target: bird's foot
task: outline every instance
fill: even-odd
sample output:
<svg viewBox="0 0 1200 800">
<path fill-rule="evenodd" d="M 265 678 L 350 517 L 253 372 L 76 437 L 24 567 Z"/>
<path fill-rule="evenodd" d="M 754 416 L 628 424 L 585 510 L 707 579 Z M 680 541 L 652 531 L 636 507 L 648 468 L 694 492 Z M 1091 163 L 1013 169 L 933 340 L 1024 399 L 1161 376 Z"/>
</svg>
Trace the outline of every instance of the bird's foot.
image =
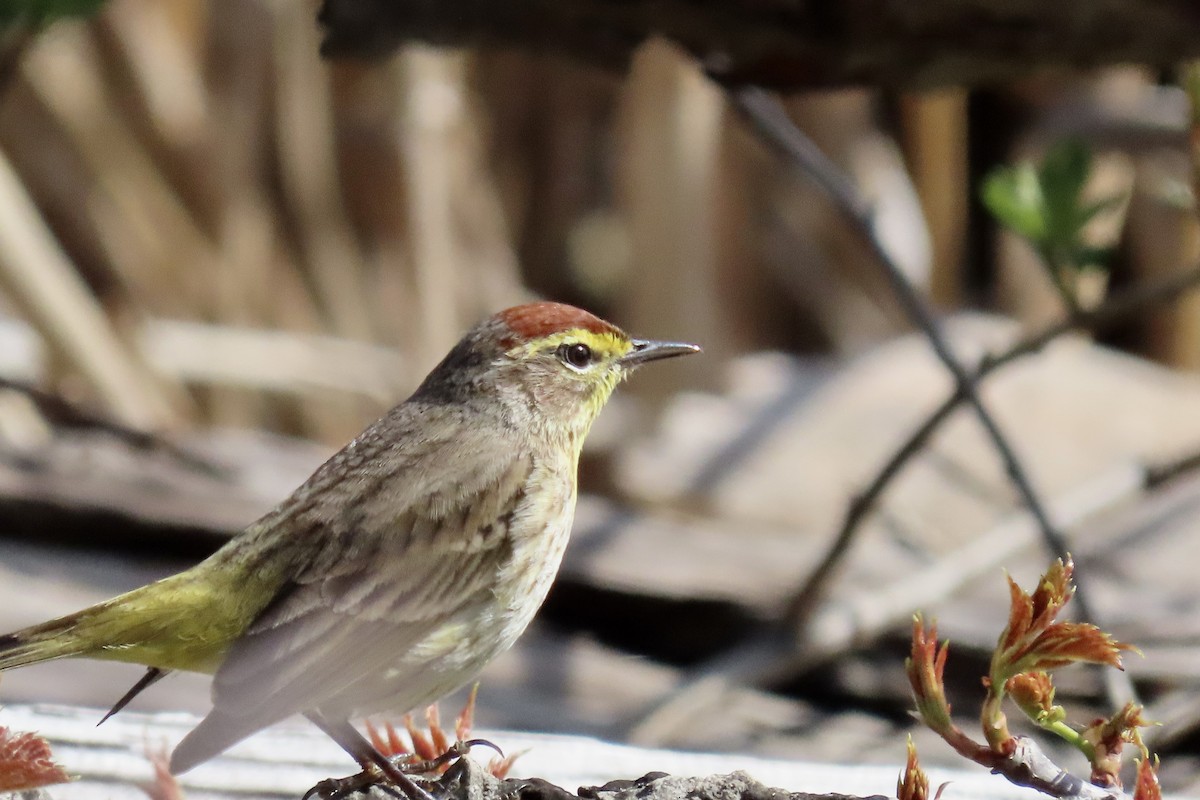
<svg viewBox="0 0 1200 800">
<path fill-rule="evenodd" d="M 414 761 L 401 762 L 397 765 L 407 774 L 414 775 L 422 775 L 443 772 L 445 766 L 467 755 L 474 746 L 485 746 L 495 751 L 503 759 L 505 754 L 495 743 L 485 739 L 477 738 L 464 741 L 459 740 L 452 744 L 441 754 L 433 758 Z"/>
<path fill-rule="evenodd" d="M 358 794 L 365 794 L 377 787 L 402 800 L 437 800 L 429 790 L 406 776 L 431 776 L 448 775 L 446 768 L 456 764 L 476 746 L 489 747 L 500 755 L 500 761 L 494 759 L 491 771 L 495 774 L 495 764 L 503 762 L 506 770 L 513 758 L 505 758 L 500 748 L 489 740 L 477 738 L 464 741 L 460 740 L 451 745 L 441 754 L 432 758 L 420 759 L 410 753 L 386 758 L 392 768 L 406 777 L 407 785 L 397 782 L 383 771 L 379 765 L 369 763 L 357 774 L 342 778 L 330 778 L 322 780 L 307 791 L 301 800 L 348 800 Z"/>
<path fill-rule="evenodd" d="M 357 774 L 341 778 L 328 778 L 319 782 L 306 792 L 301 800 L 310 800 L 315 797 L 319 800 L 347 800 L 357 794 L 369 792 L 373 787 L 378 787 L 397 797 L 409 800 L 434 800 L 433 796 L 423 787 L 409 780 L 409 786 L 399 785 L 375 765 L 370 765 Z M 400 763 L 393 762 L 395 767 L 404 774 L 410 773 L 409 766 L 399 759 Z M 413 796 L 409 794 L 410 788 L 417 790 Z"/>
<path fill-rule="evenodd" d="M 425 712 L 426 732 L 420 729 L 410 713 L 404 716 L 404 726 L 408 735 L 408 742 L 391 722 L 384 722 L 382 728 L 377 727 L 368 719 L 366 723 L 369 741 L 378 752 L 394 760 L 398 756 L 407 757 L 396 762 L 409 774 L 430 774 L 445 771 L 448 766 L 467 753 L 474 746 L 487 746 L 499 753 L 487 766 L 488 771 L 497 778 L 505 778 L 520 752 L 506 757 L 498 746 L 488 740 L 470 738 L 478 688 L 477 683 L 471 690 L 463 709 L 455 718 L 454 732 L 458 740 L 451 744 L 447 732 L 441 724 L 437 704 L 430 705 Z"/>
<path fill-rule="evenodd" d="M 365 791 L 383 779 L 377 770 L 363 770 L 363 771 L 352 776 L 341 778 L 329 778 L 322 780 L 309 789 L 303 796 L 301 800 L 309 800 L 314 797 L 318 800 L 344 800 L 354 794 Z"/>
</svg>

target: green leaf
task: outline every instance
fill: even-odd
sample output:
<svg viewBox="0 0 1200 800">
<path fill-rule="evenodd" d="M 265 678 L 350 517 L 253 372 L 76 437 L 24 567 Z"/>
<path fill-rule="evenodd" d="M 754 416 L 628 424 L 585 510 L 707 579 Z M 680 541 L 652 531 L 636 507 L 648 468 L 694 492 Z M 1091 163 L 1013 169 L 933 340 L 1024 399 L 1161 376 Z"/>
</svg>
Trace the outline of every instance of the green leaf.
<svg viewBox="0 0 1200 800">
<path fill-rule="evenodd" d="M 1091 153 L 1079 139 L 1068 139 L 1058 143 L 1049 150 L 1039 172 L 1039 182 L 1044 199 L 1046 236 L 1049 243 L 1060 246 L 1069 245 L 1076 240 L 1083 225 L 1080 209 L 1082 192 L 1091 170 Z"/>
<path fill-rule="evenodd" d="M 1050 148 L 1043 161 L 1040 171 L 1040 178 L 1044 189 L 1049 188 L 1062 192 L 1062 198 L 1077 198 L 1090 175 L 1092 158 L 1090 151 L 1082 141 L 1076 138 L 1069 138 L 1058 142 Z"/>
<path fill-rule="evenodd" d="M 1006 226 L 1036 245 L 1044 240 L 1046 232 L 1045 224 L 1044 203 L 1037 173 L 1031 165 L 1023 164 L 1016 167 L 1000 167 L 994 170 L 985 178 L 981 192 L 981 200 L 996 219 Z"/>
<path fill-rule="evenodd" d="M 1087 146 L 1079 139 L 1069 139 L 1057 143 L 1049 149 L 1040 165 L 1023 164 L 995 169 L 984 180 L 981 191 L 981 200 L 998 221 L 1026 239 L 1037 253 L 1051 280 L 1068 306 L 1073 308 L 1076 303 L 1073 275 L 1076 271 L 1088 269 L 1107 271 L 1115 250 L 1113 246 L 1093 246 L 1084 235 L 1084 229 L 1097 217 L 1120 207 L 1125 201 L 1124 196 L 1112 196 L 1096 201 L 1085 201 L 1084 191 L 1092 171 L 1092 155 Z"/>
</svg>

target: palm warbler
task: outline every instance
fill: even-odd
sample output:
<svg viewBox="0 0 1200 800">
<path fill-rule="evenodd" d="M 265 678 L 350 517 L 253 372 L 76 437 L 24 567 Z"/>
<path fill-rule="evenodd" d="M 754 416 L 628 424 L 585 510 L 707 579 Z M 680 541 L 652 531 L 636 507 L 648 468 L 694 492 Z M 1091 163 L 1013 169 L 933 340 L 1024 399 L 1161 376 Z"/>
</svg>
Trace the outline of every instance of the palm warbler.
<svg viewBox="0 0 1200 800">
<path fill-rule="evenodd" d="M 66 656 L 134 662 L 150 668 L 110 714 L 171 669 L 213 673 L 213 710 L 180 743 L 171 757 L 171 771 L 184 772 L 259 730 L 299 711 L 310 717 L 370 772 L 372 765 L 409 791 L 411 784 L 350 725 L 350 719 L 373 713 L 410 711 L 457 689 L 515 641 L 544 599 L 566 546 L 575 505 L 577 462 L 584 437 L 612 391 L 629 371 L 645 362 L 699 351 L 695 345 L 632 339 L 616 327 L 580 309 L 545 301 L 511 308 L 484 321 L 466 334 L 412 395 L 334 455 L 288 498 L 200 564 L 183 572 L 68 616 L 0 637 L 0 671 Z"/>
</svg>

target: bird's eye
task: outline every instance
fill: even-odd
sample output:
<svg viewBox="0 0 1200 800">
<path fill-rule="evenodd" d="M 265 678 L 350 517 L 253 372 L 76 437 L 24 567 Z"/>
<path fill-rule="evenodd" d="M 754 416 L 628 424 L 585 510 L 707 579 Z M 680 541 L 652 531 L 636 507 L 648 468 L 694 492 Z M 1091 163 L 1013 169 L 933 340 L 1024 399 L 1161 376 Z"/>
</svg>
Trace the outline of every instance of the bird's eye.
<svg viewBox="0 0 1200 800">
<path fill-rule="evenodd" d="M 592 349 L 585 344 L 576 342 L 577 343 L 563 343 L 558 349 L 558 357 L 565 363 L 573 368 L 582 370 L 591 364 L 593 357 Z"/>
</svg>

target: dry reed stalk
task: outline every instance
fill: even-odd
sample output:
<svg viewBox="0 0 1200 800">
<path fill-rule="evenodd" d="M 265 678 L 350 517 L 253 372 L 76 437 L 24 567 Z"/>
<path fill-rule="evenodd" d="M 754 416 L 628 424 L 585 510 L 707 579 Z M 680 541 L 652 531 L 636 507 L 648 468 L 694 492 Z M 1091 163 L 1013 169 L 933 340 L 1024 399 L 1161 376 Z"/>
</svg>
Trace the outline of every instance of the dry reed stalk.
<svg viewBox="0 0 1200 800">
<path fill-rule="evenodd" d="M 407 345 L 422 334 L 413 286 L 404 173 L 396 131 L 400 128 L 402 93 L 397 90 L 396 70 L 368 64 L 332 63 L 330 100 L 335 124 L 340 201 L 346 221 L 359 249 L 359 275 L 365 299 L 361 312 L 369 318 L 373 337 L 378 341 Z M 415 388 L 415 376 L 391 376 L 397 387 Z"/>
<path fill-rule="evenodd" d="M 147 360 L 159 371 L 191 384 L 212 385 L 316 398 L 325 406 L 343 395 L 366 401 L 369 406 L 385 408 L 397 399 L 391 376 L 404 372 L 405 360 L 393 349 L 329 336 L 270 330 L 241 328 L 175 320 L 150 320 L 142 326 L 140 337 Z"/>
<path fill-rule="evenodd" d="M 701 74 L 697 66 L 673 48 L 657 43 L 641 51 L 635 61 L 622 101 L 622 201 L 631 236 L 635 276 L 626 288 L 624 321 L 634 330 L 666 333 L 678 338 L 700 342 L 717 357 L 725 338 L 717 293 L 716 195 L 721 189 L 721 143 L 725 125 L 725 104 L 722 92 Z M 679 373 L 656 379 L 656 375 L 639 382 L 642 396 L 662 400 L 679 377 Z M 680 365 L 690 386 L 711 383 L 715 374 L 710 365 Z"/>
<path fill-rule="evenodd" d="M 106 5 L 103 13 L 96 18 L 96 31 L 121 63 L 123 78 L 158 138 L 178 151 L 199 146 L 201 137 L 211 122 L 207 94 L 200 62 L 190 35 L 179 29 L 184 22 L 170 7 L 187 3 L 164 4 L 153 0 L 117 0 Z"/>
<path fill-rule="evenodd" d="M 218 260 L 211 240 L 198 225 L 188 209 L 107 98 L 94 46 L 83 26 L 62 24 L 37 41 L 23 62 L 23 77 L 64 129 L 99 189 L 93 210 L 96 226 L 108 242 L 110 255 L 124 256 L 111 264 L 127 278 L 137 297 L 169 303 L 171 298 L 188 297 Z"/>
<path fill-rule="evenodd" d="M 465 319 L 482 318 L 500 308 L 530 299 L 522 284 L 521 269 L 494 171 L 488 160 L 483 132 L 488 125 L 483 110 L 463 85 L 464 103 L 455 134 L 459 144 L 459 156 L 452 174 L 452 210 L 464 252 L 462 267 L 466 284 L 477 290 L 465 298 Z"/>
<path fill-rule="evenodd" d="M 452 173 L 459 154 L 453 134 L 465 102 L 464 57 L 460 54 L 446 54 L 425 46 L 415 45 L 403 49 L 396 63 L 394 75 L 402 91 L 403 107 L 397 137 L 404 170 L 406 200 L 409 217 L 408 233 L 418 312 L 422 321 L 419 362 L 432 363 L 455 342 L 462 324 L 457 298 L 461 250 L 454 221 Z"/>
<path fill-rule="evenodd" d="M 967 93 L 961 89 L 948 89 L 937 92 L 903 95 L 901 99 L 904 144 L 910 172 L 920 199 L 932 245 L 932 271 L 929 284 L 933 302 L 944 307 L 956 307 L 962 300 L 962 270 L 966 241 L 969 210 L 971 202 L 968 168 Z"/>
<path fill-rule="evenodd" d="M 1194 210 L 1168 202 L 1163 189 L 1169 180 L 1187 180 L 1187 163 L 1174 154 L 1159 152 L 1138 158 L 1138 173 L 1129 208 L 1129 250 L 1139 279 L 1151 280 L 1171 273 L 1182 263 L 1193 263 L 1200 258 L 1200 223 Z M 1183 298 L 1169 309 L 1162 309 L 1145 320 L 1145 346 L 1150 356 L 1168 364 L 1190 370 L 1200 370 L 1200 297 L 1193 295 Z"/>
<path fill-rule="evenodd" d="M 267 119 L 273 73 L 270 52 L 262 47 L 272 34 L 272 18 L 267 10 L 259 5 L 235 10 L 231 2 L 215 3 L 208 30 L 205 70 L 214 125 L 210 126 L 209 166 L 218 192 L 214 232 L 220 258 L 210 278 L 212 291 L 204 306 L 205 316 L 220 324 L 251 327 L 274 324 L 278 309 L 278 286 L 292 270 L 273 268 L 277 259 L 284 259 L 277 216 L 264 182 L 268 173 L 270 153 L 263 143 L 269 141 Z M 219 425 L 251 426 L 271 415 L 269 400 L 255 393 L 215 390 L 209 393 L 211 419 Z"/>
<path fill-rule="evenodd" d="M 363 263 L 344 204 L 337 158 L 329 69 L 317 56 L 319 40 L 308 9 L 285 7 L 277 10 L 274 27 L 275 91 L 275 134 L 285 203 L 295 223 L 301 261 L 307 264 L 318 301 L 334 334 L 371 341 L 374 327 L 363 274 Z"/>
<path fill-rule="evenodd" d="M 6 158 L 0 157 L 0 279 L 11 298 L 38 330 L 49 346 L 86 377 L 117 418 L 131 426 L 147 429 L 169 428 L 179 422 L 161 385 L 135 352 L 122 343 L 96 300 L 57 243 Z"/>
</svg>

